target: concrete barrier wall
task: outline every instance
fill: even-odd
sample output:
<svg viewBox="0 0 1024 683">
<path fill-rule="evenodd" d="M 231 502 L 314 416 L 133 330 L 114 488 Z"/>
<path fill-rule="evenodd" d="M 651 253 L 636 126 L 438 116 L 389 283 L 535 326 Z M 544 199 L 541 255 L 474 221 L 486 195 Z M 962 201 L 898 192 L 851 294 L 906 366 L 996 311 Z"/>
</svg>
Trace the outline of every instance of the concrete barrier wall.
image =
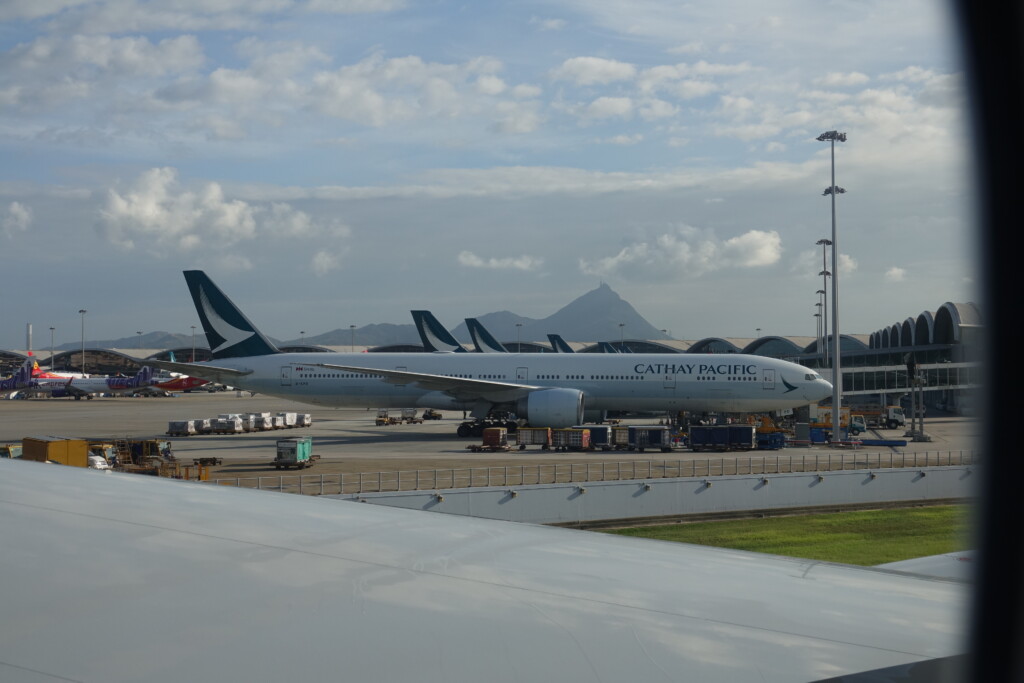
<svg viewBox="0 0 1024 683">
<path fill-rule="evenodd" d="M 532 523 L 557 524 L 674 516 L 739 513 L 744 511 L 933 501 L 974 497 L 977 467 L 952 466 L 915 469 L 883 470 L 854 470 L 834 472 L 723 476 L 708 478 L 681 478 L 522 486 L 339 495 L 325 497 L 454 514 Z"/>
</svg>

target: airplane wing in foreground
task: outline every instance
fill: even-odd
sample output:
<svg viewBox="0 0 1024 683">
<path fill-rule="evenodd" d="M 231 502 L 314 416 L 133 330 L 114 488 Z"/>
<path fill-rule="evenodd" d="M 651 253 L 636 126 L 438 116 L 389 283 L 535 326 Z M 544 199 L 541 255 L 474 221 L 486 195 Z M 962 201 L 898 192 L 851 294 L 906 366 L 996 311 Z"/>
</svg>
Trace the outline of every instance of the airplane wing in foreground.
<svg viewBox="0 0 1024 683">
<path fill-rule="evenodd" d="M 655 681 L 750 682 L 813 681 L 889 667 L 900 675 L 914 668 L 956 661 L 963 648 L 968 584 L 880 570 L 516 523 L 19 461 L 0 460 L 0 573 L 8 589 L 0 592 L 0 680 L 134 682 L 319 680 L 432 681 Z M 902 680 L 873 671 L 871 681 Z M 507 503 L 528 504 L 528 494 Z"/>
</svg>

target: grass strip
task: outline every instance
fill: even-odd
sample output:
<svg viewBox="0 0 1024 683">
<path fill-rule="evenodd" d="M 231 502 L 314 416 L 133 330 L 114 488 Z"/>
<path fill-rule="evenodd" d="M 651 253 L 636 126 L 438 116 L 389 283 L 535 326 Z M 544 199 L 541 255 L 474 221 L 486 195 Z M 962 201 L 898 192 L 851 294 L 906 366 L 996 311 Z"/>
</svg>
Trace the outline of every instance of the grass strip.
<svg viewBox="0 0 1024 683">
<path fill-rule="evenodd" d="M 970 547 L 968 508 L 964 506 L 933 506 L 908 508 L 826 513 L 808 515 L 676 524 L 604 530 L 610 533 L 835 562 L 868 566 L 962 550 Z"/>
</svg>

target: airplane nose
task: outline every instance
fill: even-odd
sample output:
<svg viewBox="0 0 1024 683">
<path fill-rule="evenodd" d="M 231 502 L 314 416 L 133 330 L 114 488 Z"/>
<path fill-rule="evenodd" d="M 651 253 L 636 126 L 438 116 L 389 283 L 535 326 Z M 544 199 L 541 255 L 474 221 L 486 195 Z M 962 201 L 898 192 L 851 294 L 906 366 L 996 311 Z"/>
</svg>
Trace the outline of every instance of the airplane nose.
<svg viewBox="0 0 1024 683">
<path fill-rule="evenodd" d="M 811 388 L 814 395 L 813 401 L 819 401 L 832 396 L 833 390 L 833 385 L 825 379 L 815 380 L 814 386 Z"/>
</svg>

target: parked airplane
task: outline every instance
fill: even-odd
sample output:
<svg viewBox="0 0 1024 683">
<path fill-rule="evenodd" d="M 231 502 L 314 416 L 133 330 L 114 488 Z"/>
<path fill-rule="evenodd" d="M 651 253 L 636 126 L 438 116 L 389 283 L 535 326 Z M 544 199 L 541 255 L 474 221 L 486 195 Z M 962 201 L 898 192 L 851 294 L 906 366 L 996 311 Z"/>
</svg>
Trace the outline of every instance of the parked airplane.
<svg viewBox="0 0 1024 683">
<path fill-rule="evenodd" d="M 559 335 L 555 334 L 547 334 L 548 338 L 554 351 L 557 353 L 575 353 L 571 346 Z"/>
<path fill-rule="evenodd" d="M 182 391 L 187 391 L 208 384 L 208 380 L 189 376 L 181 373 L 170 372 L 170 379 L 159 377 L 154 377 L 154 388 L 167 392 Z M 176 360 L 174 352 L 170 350 L 169 357 L 172 362 Z"/>
<path fill-rule="evenodd" d="M 24 386 L 31 381 L 32 367 L 34 363 L 33 358 L 28 358 L 11 377 L 0 380 L 0 392 L 13 392 Z"/>
<path fill-rule="evenodd" d="M 422 310 L 412 310 L 412 315 L 423 346 L 426 350 L 434 352 L 463 352 L 467 351 L 436 318 L 430 311 Z"/>
<path fill-rule="evenodd" d="M 618 536 L 583 531 L 131 475 L 106 476 L 81 468 L 0 459 L 0 573 L 9 584 L 0 594 L 3 627 L 0 642 L 0 680 L 177 683 L 184 681 L 415 681 L 419 683 L 559 681 L 700 681 L 708 683 L 755 683 L 791 681 L 937 681 L 943 668 L 963 662 L 969 584 L 879 569 Z M 509 505 L 530 504 L 528 489 Z M 295 635 L 270 643 L 269 634 Z"/>
<path fill-rule="evenodd" d="M 28 351 L 27 354 L 32 360 L 32 368 L 31 377 L 36 378 L 53 379 L 58 378 L 85 377 L 84 373 L 58 372 L 53 370 L 52 368 L 48 371 L 43 370 L 40 366 L 32 351 Z"/>
<path fill-rule="evenodd" d="M 494 411 L 509 411 L 537 426 L 564 427 L 582 423 L 586 410 L 761 412 L 785 409 L 820 401 L 831 394 L 831 385 L 814 371 L 783 360 L 736 354 L 669 355 L 663 354 L 563 354 L 281 353 L 202 271 L 185 271 L 185 277 L 212 350 L 212 361 L 197 363 L 150 361 L 156 366 L 262 393 L 319 405 L 339 407 L 416 407 L 468 411 L 479 419 Z"/>
<path fill-rule="evenodd" d="M 502 344 L 475 318 L 467 318 L 465 321 L 477 352 L 488 353 L 509 353 L 508 349 Z"/>
<path fill-rule="evenodd" d="M 152 369 L 144 365 L 134 377 L 120 377 L 98 376 L 77 378 L 73 377 L 45 378 L 32 378 L 20 389 L 30 395 L 47 395 L 54 398 L 71 396 L 77 399 L 90 398 L 95 394 L 106 393 L 125 393 L 155 386 Z"/>
</svg>

